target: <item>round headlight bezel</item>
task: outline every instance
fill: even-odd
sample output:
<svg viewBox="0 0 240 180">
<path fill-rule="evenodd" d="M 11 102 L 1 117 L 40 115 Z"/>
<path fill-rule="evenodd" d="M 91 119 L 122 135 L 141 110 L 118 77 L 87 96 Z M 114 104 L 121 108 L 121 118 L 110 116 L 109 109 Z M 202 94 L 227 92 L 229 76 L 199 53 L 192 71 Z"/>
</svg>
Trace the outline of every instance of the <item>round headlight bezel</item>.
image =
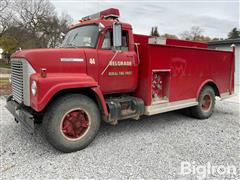
<svg viewBox="0 0 240 180">
<path fill-rule="evenodd" d="M 31 84 L 31 92 L 34 97 L 37 93 L 37 84 L 35 80 L 33 80 Z"/>
<path fill-rule="evenodd" d="M 10 73 L 9 78 L 9 84 L 12 84 L 12 75 Z"/>
</svg>

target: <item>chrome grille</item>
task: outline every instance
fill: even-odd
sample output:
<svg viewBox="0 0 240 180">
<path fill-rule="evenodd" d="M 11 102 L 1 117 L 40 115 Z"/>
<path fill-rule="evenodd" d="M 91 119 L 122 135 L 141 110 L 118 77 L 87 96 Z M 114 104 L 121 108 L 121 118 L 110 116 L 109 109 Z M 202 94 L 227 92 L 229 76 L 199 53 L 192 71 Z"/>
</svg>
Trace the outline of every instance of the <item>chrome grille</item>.
<svg viewBox="0 0 240 180">
<path fill-rule="evenodd" d="M 19 103 L 22 103 L 23 101 L 23 65 L 22 61 L 13 60 L 15 61 L 11 61 L 11 65 L 12 75 L 11 74 L 12 89 L 13 99 Z"/>
</svg>

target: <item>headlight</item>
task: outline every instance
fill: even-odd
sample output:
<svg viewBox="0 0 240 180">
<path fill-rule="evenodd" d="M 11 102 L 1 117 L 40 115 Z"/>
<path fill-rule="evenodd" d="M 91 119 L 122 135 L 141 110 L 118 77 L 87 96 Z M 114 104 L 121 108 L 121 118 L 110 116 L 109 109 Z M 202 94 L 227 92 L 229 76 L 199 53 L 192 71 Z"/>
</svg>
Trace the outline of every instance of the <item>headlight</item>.
<svg viewBox="0 0 240 180">
<path fill-rule="evenodd" d="M 31 91 L 33 96 L 35 96 L 37 92 L 37 85 L 36 81 L 33 80 L 31 86 Z"/>
<path fill-rule="evenodd" d="M 12 78 L 10 73 L 9 77 L 9 81 L 10 85 L 12 81 L 11 77 Z"/>
</svg>

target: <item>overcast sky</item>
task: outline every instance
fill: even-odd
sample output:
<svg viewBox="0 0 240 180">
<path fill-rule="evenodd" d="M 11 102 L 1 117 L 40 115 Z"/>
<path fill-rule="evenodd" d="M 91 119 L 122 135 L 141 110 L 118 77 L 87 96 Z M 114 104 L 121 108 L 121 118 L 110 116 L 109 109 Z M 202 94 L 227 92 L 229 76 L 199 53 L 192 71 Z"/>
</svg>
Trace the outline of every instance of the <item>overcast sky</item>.
<svg viewBox="0 0 240 180">
<path fill-rule="evenodd" d="M 146 1 L 125 0 L 111 1 L 97 0 L 99 1 L 67 0 L 51 0 L 60 15 L 63 11 L 68 14 L 76 21 L 87 15 L 112 7 L 120 9 L 121 19 L 123 21 L 132 24 L 134 33 L 149 34 L 152 26 L 158 26 L 160 34 L 169 33 L 179 35 L 184 31 L 189 29 L 193 26 L 199 26 L 204 30 L 203 34 L 212 37 L 227 37 L 228 32 L 234 27 L 240 27 L 239 17 L 240 5 L 239 0 L 186 0 L 182 1 L 178 0 L 170 1 L 164 0 Z"/>
</svg>

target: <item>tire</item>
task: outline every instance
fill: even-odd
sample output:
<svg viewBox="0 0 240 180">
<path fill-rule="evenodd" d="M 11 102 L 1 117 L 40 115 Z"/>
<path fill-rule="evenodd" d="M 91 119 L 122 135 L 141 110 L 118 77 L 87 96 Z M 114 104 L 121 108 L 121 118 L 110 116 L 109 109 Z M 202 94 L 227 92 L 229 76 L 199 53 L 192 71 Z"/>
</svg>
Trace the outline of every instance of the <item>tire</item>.
<svg viewBox="0 0 240 180">
<path fill-rule="evenodd" d="M 215 93 L 212 87 L 210 86 L 204 86 L 199 95 L 198 101 L 198 105 L 191 108 L 190 107 L 191 115 L 194 117 L 200 119 L 205 119 L 209 118 L 212 114 L 215 106 Z"/>
<path fill-rule="evenodd" d="M 191 117 L 192 116 L 191 113 L 191 108 L 187 107 L 189 108 L 180 109 L 179 112 L 185 116 Z"/>
<path fill-rule="evenodd" d="M 70 94 L 57 99 L 49 106 L 43 118 L 43 131 L 49 143 L 58 150 L 64 152 L 70 152 L 77 151 L 83 149 L 91 143 L 94 139 L 99 129 L 100 125 L 100 115 L 99 110 L 95 102 L 91 99 L 86 96 L 77 94 Z"/>
</svg>

